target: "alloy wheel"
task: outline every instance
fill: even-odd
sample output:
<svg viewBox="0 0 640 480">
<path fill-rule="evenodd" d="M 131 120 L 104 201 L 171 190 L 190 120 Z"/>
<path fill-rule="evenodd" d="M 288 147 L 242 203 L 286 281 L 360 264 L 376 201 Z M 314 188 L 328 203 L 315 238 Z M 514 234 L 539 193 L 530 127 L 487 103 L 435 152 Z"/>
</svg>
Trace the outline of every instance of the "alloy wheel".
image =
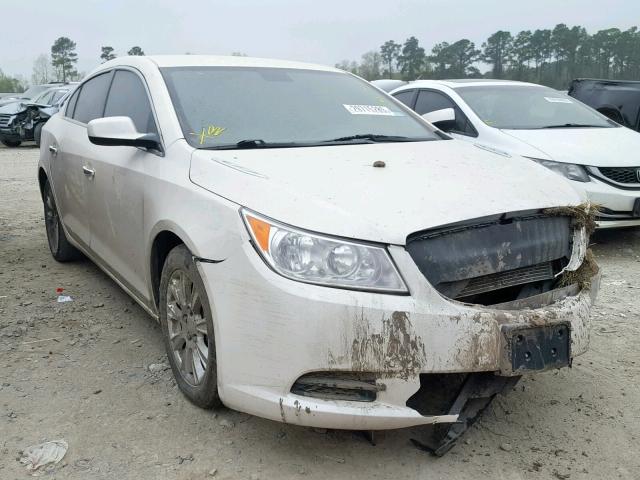
<svg viewBox="0 0 640 480">
<path fill-rule="evenodd" d="M 198 290 L 186 271 L 179 269 L 172 273 L 167 286 L 166 304 L 167 310 L 167 322 L 169 341 L 180 374 L 187 383 L 193 386 L 199 385 L 203 380 L 209 364 L 209 340 L 206 317 Z"/>
</svg>

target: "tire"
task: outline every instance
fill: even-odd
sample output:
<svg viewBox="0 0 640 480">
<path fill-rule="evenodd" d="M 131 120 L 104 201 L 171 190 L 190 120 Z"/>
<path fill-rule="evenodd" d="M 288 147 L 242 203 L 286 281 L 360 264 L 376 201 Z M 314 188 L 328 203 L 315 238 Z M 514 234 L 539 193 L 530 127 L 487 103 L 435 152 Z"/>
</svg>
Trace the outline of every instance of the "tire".
<svg viewBox="0 0 640 480">
<path fill-rule="evenodd" d="M 43 123 L 39 123 L 35 126 L 34 131 L 34 141 L 36 145 L 36 146 L 40 147 L 40 145 L 42 130 L 44 124 Z"/>
<path fill-rule="evenodd" d="M 213 319 L 209 301 L 203 282 L 198 272 L 191 253 L 183 244 L 171 249 L 163 267 L 160 284 L 160 319 L 167 356 L 179 388 L 190 401 L 201 408 L 207 409 L 222 406 L 218 392 L 217 381 L 217 368 Z"/>
<path fill-rule="evenodd" d="M 1 143 L 7 147 L 13 148 L 17 147 L 21 145 L 21 141 L 8 140 L 4 139 L 2 140 L 0 140 Z"/>
<path fill-rule="evenodd" d="M 43 189 L 43 199 L 45 224 L 49 248 L 54 259 L 59 262 L 68 262 L 80 258 L 80 253 L 74 246 L 70 244 L 65 234 L 61 224 L 60 219 L 50 185 L 48 178 Z"/>
</svg>

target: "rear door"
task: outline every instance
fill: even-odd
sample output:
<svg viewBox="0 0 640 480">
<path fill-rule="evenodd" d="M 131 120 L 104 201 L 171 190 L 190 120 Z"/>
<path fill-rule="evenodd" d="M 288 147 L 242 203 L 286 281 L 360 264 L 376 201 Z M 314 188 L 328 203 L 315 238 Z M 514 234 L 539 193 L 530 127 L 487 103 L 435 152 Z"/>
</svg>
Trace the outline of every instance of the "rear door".
<svg viewBox="0 0 640 480">
<path fill-rule="evenodd" d="M 50 165 L 56 203 L 66 230 L 70 237 L 86 250 L 90 248 L 90 229 L 88 203 L 89 184 L 91 180 L 90 170 L 91 160 L 97 147 L 89 142 L 86 130 L 86 122 L 102 116 L 108 90 L 113 72 L 108 72 L 96 76 L 85 82 L 70 99 L 63 117 L 58 117 L 61 121 L 51 122 L 49 129 L 51 134 L 43 148 L 48 148 L 51 156 Z"/>
<path fill-rule="evenodd" d="M 91 232 L 91 249 L 123 284 L 143 299 L 149 298 L 145 277 L 147 263 L 145 259 L 146 242 L 144 236 L 144 215 L 146 178 L 145 172 L 155 167 L 162 158 L 160 153 L 140 148 L 121 146 L 94 146 L 91 163 L 94 174 L 90 187 L 89 203 Z M 118 69 L 114 75 L 104 111 L 104 117 L 125 116 L 131 118 L 139 133 L 158 133 L 146 85 L 142 77 L 136 70 Z"/>
</svg>

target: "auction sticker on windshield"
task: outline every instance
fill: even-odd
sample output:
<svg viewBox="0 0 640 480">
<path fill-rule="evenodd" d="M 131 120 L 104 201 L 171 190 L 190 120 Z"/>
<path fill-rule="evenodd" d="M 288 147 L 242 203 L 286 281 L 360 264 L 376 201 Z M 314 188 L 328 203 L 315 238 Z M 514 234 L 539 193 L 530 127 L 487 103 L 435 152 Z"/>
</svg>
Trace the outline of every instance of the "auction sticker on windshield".
<svg viewBox="0 0 640 480">
<path fill-rule="evenodd" d="M 344 108 L 350 113 L 354 115 L 375 115 L 392 116 L 397 115 L 386 106 L 370 105 L 351 105 L 343 104 Z"/>
</svg>

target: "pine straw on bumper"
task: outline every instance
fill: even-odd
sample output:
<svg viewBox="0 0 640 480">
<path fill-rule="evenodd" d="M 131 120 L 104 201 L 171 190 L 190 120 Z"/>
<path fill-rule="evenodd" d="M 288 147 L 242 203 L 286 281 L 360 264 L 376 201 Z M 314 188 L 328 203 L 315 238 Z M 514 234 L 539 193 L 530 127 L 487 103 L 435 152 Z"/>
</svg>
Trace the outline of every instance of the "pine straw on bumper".
<svg viewBox="0 0 640 480">
<path fill-rule="evenodd" d="M 544 213 L 551 216 L 568 216 L 572 218 L 574 228 L 580 228 L 584 227 L 588 237 L 596 230 L 596 219 L 600 206 L 587 202 L 574 206 L 568 206 L 545 209 Z M 591 285 L 591 279 L 600 271 L 591 249 L 587 249 L 584 260 L 578 269 L 574 271 L 565 271 L 562 276 L 559 283 L 561 287 L 576 284 L 582 289 L 588 289 Z"/>
<path fill-rule="evenodd" d="M 600 209 L 598 205 L 587 202 L 572 206 L 556 207 L 545 209 L 543 213 L 550 216 L 567 216 L 572 217 L 574 226 L 578 228 L 583 227 L 585 228 L 587 235 L 591 235 L 596 229 L 596 218 Z"/>
<path fill-rule="evenodd" d="M 599 267 L 596 262 L 592 250 L 588 249 L 586 252 L 585 257 L 580 267 L 574 271 L 564 271 L 560 280 L 560 286 L 562 287 L 574 284 L 577 284 L 581 290 L 590 288 L 591 284 L 591 280 L 599 271 Z"/>
</svg>

